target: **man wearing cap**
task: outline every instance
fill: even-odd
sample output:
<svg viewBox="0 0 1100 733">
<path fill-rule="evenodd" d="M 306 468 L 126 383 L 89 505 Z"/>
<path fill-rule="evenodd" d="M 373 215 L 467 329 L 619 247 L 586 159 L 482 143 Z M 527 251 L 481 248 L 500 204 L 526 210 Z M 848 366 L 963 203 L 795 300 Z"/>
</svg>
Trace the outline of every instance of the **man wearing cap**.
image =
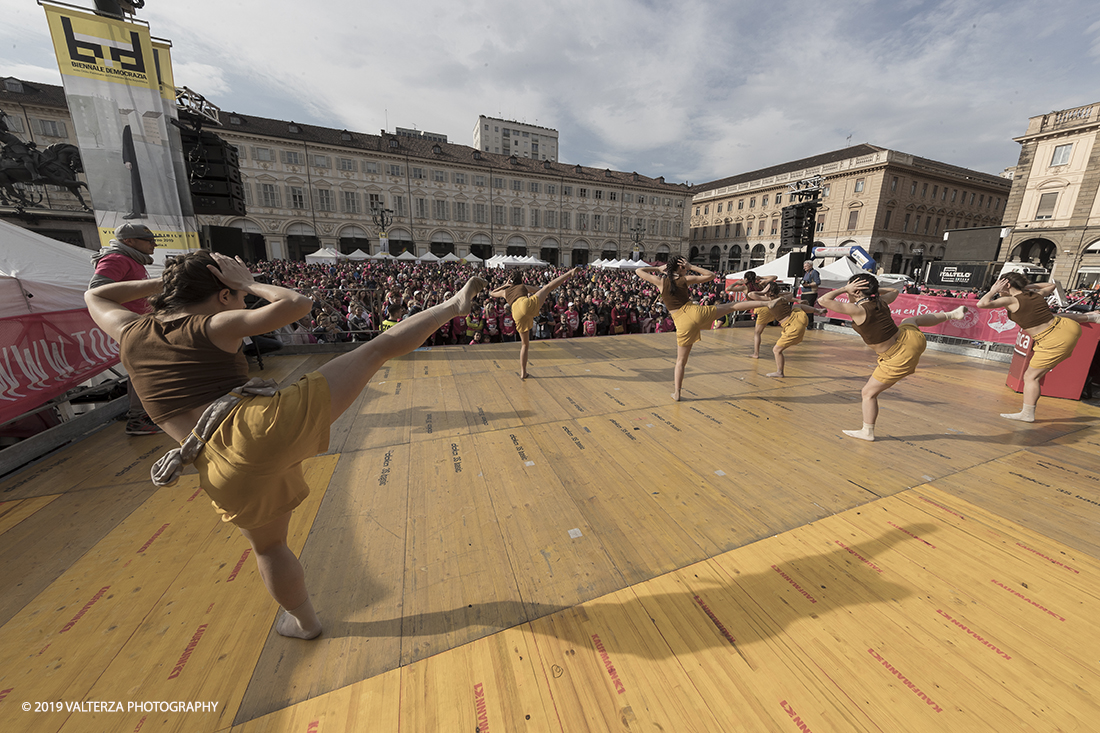
<svg viewBox="0 0 1100 733">
<path fill-rule="evenodd" d="M 125 223 L 116 228 L 114 237 L 108 246 L 91 255 L 95 270 L 89 285 L 89 289 L 116 282 L 144 280 L 149 278 L 145 266 L 153 263 L 152 254 L 156 247 L 155 236 L 147 226 L 135 223 Z M 162 432 L 151 420 L 132 387 L 128 387 L 130 399 L 130 408 L 127 413 L 126 434 L 131 435 L 149 435 Z M 140 315 L 149 311 L 145 298 L 122 304 L 128 309 Z"/>
</svg>

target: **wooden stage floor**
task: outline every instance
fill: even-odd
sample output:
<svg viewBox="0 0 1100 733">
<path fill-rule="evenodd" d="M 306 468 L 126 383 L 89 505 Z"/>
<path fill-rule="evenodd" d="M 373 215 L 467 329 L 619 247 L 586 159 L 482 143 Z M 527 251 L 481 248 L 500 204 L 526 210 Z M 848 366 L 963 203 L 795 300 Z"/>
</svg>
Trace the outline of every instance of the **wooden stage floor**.
<svg viewBox="0 0 1100 733">
<path fill-rule="evenodd" d="M 674 333 L 533 343 L 530 380 L 519 382 L 516 343 L 423 350 L 389 364 L 332 430 L 330 452 L 306 463 L 312 493 L 290 528 L 326 633 L 313 643 L 281 638 L 272 631 L 277 606 L 264 591 L 244 538 L 216 516 L 190 473 L 175 487 L 156 490 L 148 480 L 149 464 L 170 446 L 165 436 L 127 438 L 117 422 L 0 483 L 0 731 L 444 732 L 587 731 L 1039 731 L 1100 730 L 1100 410 L 1088 404 L 1044 398 L 1034 425 L 1005 421 L 997 413 L 1018 410 L 1021 398 L 1003 385 L 1007 366 L 929 350 L 918 373 L 885 394 L 875 444 L 845 438 L 839 429 L 860 426 L 859 393 L 874 357 L 853 335 L 815 331 L 789 355 L 786 380 L 768 379 L 772 359 L 750 360 L 751 330 L 709 332 L 692 352 L 682 403 L 670 402 Z M 330 356 L 269 357 L 264 375 L 289 383 Z M 168 710 L 170 703 L 217 703 L 214 710 Z"/>
</svg>

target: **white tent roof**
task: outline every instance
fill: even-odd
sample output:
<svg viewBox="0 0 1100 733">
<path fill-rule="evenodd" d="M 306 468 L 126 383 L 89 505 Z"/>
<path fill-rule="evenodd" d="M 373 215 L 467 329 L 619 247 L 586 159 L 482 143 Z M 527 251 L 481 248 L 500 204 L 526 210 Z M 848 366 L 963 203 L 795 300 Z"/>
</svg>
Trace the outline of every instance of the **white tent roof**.
<svg viewBox="0 0 1100 733">
<path fill-rule="evenodd" d="M 416 261 L 417 257 L 406 250 L 396 257 L 397 260 L 404 261 Z"/>
<path fill-rule="evenodd" d="M 439 262 L 440 258 L 432 253 L 428 252 L 418 258 L 420 262 Z"/>
<path fill-rule="evenodd" d="M 79 309 L 85 308 L 83 295 L 94 272 L 91 262 L 91 251 L 60 242 L 0 220 L 0 314 L 5 316 Z"/>
<path fill-rule="evenodd" d="M 523 257 L 511 256 L 502 256 L 498 255 L 486 261 L 486 267 L 493 269 L 510 269 L 522 267 L 547 267 L 548 263 L 533 257 L 527 256 Z"/>
<path fill-rule="evenodd" d="M 385 260 L 394 259 L 393 255 L 388 252 L 383 251 L 370 256 L 370 260 Z"/>
<path fill-rule="evenodd" d="M 369 259 L 370 256 L 359 249 L 358 249 L 351 253 L 352 254 L 347 255 L 347 259 L 354 260 L 364 260 Z"/>
<path fill-rule="evenodd" d="M 793 282 L 794 278 L 787 277 L 787 271 L 790 254 L 784 256 L 760 266 L 751 268 L 737 273 L 730 274 L 726 276 L 726 280 L 736 280 L 743 279 L 745 273 L 751 271 L 762 277 L 765 276 L 775 275 L 779 281 L 784 282 L 789 284 Z"/>
<path fill-rule="evenodd" d="M 822 286 L 832 288 L 843 286 L 853 274 L 860 272 L 865 272 L 849 257 L 845 256 L 840 258 L 826 266 L 818 268 L 819 273 L 822 281 Z"/>
<path fill-rule="evenodd" d="M 477 255 L 471 252 L 463 258 L 468 262 L 476 263 L 485 261 L 484 259 L 477 256 Z"/>
<path fill-rule="evenodd" d="M 452 252 L 449 252 L 441 258 L 440 258 L 439 262 L 446 262 L 450 263 L 455 262 L 461 262 L 461 259 Z"/>
<path fill-rule="evenodd" d="M 327 262 L 332 263 L 347 257 L 332 248 L 321 248 L 316 251 L 306 255 L 305 259 L 307 263 Z"/>
</svg>

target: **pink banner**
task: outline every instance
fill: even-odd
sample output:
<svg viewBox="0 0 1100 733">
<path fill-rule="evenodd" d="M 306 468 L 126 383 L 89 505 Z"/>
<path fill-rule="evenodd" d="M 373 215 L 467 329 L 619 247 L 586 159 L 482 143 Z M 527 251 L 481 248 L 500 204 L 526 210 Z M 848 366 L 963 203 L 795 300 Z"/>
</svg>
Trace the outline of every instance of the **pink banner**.
<svg viewBox="0 0 1100 733">
<path fill-rule="evenodd" d="M 912 295 L 901 293 L 890 306 L 894 320 L 898 323 L 905 318 L 932 312 L 953 310 L 961 305 L 967 306 L 970 310 L 964 320 L 950 321 L 931 327 L 922 327 L 921 331 L 975 341 L 984 341 L 1014 345 L 1019 329 L 1013 321 L 1009 320 L 1005 309 L 977 309 L 976 299 L 939 297 L 920 295 Z M 848 316 L 830 311 L 829 317 L 845 320 L 852 320 Z M 848 296 L 839 296 L 836 300 L 846 300 Z"/>
<path fill-rule="evenodd" d="M 92 320 L 86 309 L 26 315 L 0 319 L 0 424 L 41 405 L 118 362 L 119 347 Z"/>
</svg>

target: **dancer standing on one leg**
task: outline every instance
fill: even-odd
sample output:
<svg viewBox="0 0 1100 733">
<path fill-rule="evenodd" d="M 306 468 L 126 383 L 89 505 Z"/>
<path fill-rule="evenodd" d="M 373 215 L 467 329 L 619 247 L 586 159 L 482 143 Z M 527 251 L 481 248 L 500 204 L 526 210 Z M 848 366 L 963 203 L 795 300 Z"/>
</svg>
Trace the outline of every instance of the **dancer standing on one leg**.
<svg viewBox="0 0 1100 733">
<path fill-rule="evenodd" d="M 1019 272 L 1010 272 L 1000 278 L 988 292 L 976 304 L 980 309 L 1005 308 L 1010 319 L 1033 340 L 1034 353 L 1023 378 L 1023 406 L 1020 412 L 1011 414 L 1001 413 L 1004 418 L 1026 422 L 1034 422 L 1035 408 L 1041 392 L 1041 381 L 1047 372 L 1070 356 L 1081 333 L 1079 322 L 1100 322 L 1100 312 L 1077 314 L 1062 313 L 1056 316 L 1050 309 L 1045 299 L 1058 288 L 1057 282 L 1031 283 Z"/>
<path fill-rule="evenodd" d="M 961 306 L 949 312 L 928 313 L 902 320 L 900 326 L 894 323 L 889 306 L 899 295 L 899 291 L 891 288 L 880 288 L 877 279 L 869 273 L 857 273 L 851 277 L 845 287 L 829 291 L 818 299 L 818 305 L 852 317 L 854 329 L 878 355 L 878 365 L 862 390 L 863 429 L 841 431 L 851 437 L 869 441 L 874 441 L 874 429 L 878 414 L 878 395 L 915 371 L 921 355 L 926 348 L 926 340 L 919 327 L 936 325 L 947 320 L 959 320 L 965 317 L 968 308 Z M 850 302 L 836 301 L 834 297 L 847 292 Z"/>
<path fill-rule="evenodd" d="M 689 286 L 713 281 L 717 275 L 709 270 L 690 265 L 684 257 L 676 257 L 662 267 L 643 267 L 636 270 L 638 277 L 658 287 L 662 301 L 670 313 L 675 324 L 677 336 L 677 357 L 674 373 L 674 391 L 671 396 L 676 401 L 680 400 L 685 367 L 693 344 L 701 339 L 701 330 L 710 328 L 715 319 L 734 311 L 742 311 L 774 305 L 777 301 L 763 305 L 758 301 L 729 302 L 715 306 L 701 306 L 690 302 Z"/>
<path fill-rule="evenodd" d="M 353 403 L 373 375 L 387 360 L 412 352 L 448 319 L 467 313 L 486 281 L 473 277 L 460 292 L 446 302 L 406 318 L 372 340 L 303 376 L 295 385 L 276 391 L 273 385 L 253 385 L 241 348 L 243 338 L 281 328 L 309 314 L 312 299 L 287 288 L 257 283 L 241 261 L 199 250 L 179 257 L 166 266 L 162 279 L 112 283 L 88 291 L 84 297 L 93 318 L 121 347 L 121 358 L 153 420 L 182 445 L 154 465 L 154 481 L 160 485 L 174 484 L 184 464 L 194 462 L 201 484 L 225 522 L 233 522 L 252 546 L 265 587 L 286 612 L 277 620 L 276 629 L 281 635 L 309 639 L 321 634 L 321 625 L 307 593 L 302 566 L 286 543 L 291 513 L 310 493 L 300 463 L 329 447 L 329 425 Z M 120 304 L 144 297 L 150 298 L 151 315 L 137 315 Z M 248 293 L 270 302 L 250 311 L 243 300 Z"/>
<path fill-rule="evenodd" d="M 510 307 L 516 330 L 521 337 L 520 360 L 520 379 L 528 378 L 527 366 L 531 331 L 536 317 L 549 294 L 570 279 L 578 271 L 575 267 L 564 274 L 552 280 L 540 289 L 536 289 L 523 283 L 522 272 L 517 270 L 510 275 L 510 284 L 490 291 L 492 297 L 504 298 Z"/>
<path fill-rule="evenodd" d="M 725 292 L 744 292 L 748 300 L 760 301 L 771 300 L 762 293 L 765 288 L 777 280 L 777 276 L 771 275 L 762 277 L 758 277 L 754 271 L 745 272 L 743 281 L 734 281 L 726 286 Z M 752 358 L 759 359 L 763 329 L 772 321 L 767 318 L 769 309 L 758 304 L 753 310 L 756 318 L 754 329 L 754 345 Z"/>
<path fill-rule="evenodd" d="M 774 320 L 779 322 L 782 330 L 779 338 L 772 349 L 776 364 L 776 371 L 765 375 L 769 377 L 784 378 L 785 359 L 783 352 L 787 349 L 802 342 L 809 323 L 808 314 L 814 313 L 822 315 L 826 313 L 825 309 L 815 308 L 803 303 L 795 303 L 792 296 L 782 295 L 777 282 L 771 282 L 759 293 L 779 299 L 777 303 L 763 318 L 768 322 Z"/>
</svg>

